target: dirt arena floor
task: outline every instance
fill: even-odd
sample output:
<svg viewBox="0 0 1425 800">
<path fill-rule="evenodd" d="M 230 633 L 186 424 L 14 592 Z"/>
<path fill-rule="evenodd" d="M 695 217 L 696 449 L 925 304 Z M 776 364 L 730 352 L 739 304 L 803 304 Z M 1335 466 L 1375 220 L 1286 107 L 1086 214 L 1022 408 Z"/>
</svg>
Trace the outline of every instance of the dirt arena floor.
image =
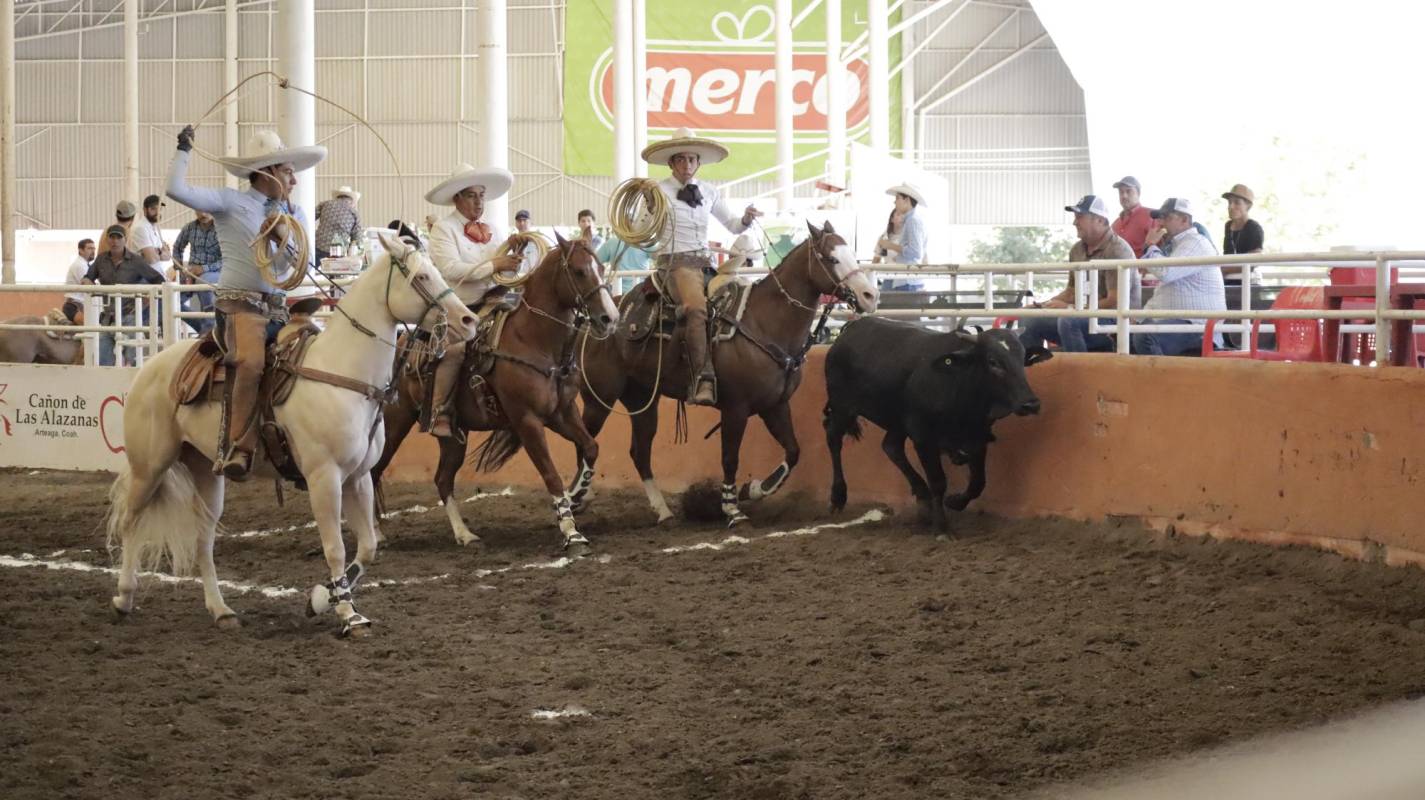
<svg viewBox="0 0 1425 800">
<path fill-rule="evenodd" d="M 821 498 L 782 497 L 752 511 L 755 521 L 720 549 L 664 550 L 726 539 L 719 527 L 657 528 L 641 494 L 603 493 L 581 521 L 601 557 L 546 569 L 557 538 L 545 499 L 529 493 L 480 498 L 461 505 L 485 549 L 457 549 L 441 510 L 409 510 L 385 523 L 390 540 L 367 580 L 413 582 L 362 587 L 358 608 L 377 621 L 372 638 L 338 640 L 334 617 L 305 618 L 302 597 L 227 591 L 245 627 L 222 632 L 208 619 L 197 584 L 145 581 L 134 616 L 118 623 L 109 608 L 114 576 L 73 570 L 73 564 L 111 565 L 98 529 L 108 478 L 99 475 L 9 472 L 0 476 L 0 629 L 0 798 L 750 798 L 993 798 L 1269 732 L 1297 728 L 1425 692 L 1425 574 L 1309 552 L 1150 535 L 1135 527 L 958 515 L 956 536 L 937 540 L 896 518 L 807 532 L 806 527 L 861 519 L 868 506 L 829 518 Z M 303 494 L 277 509 L 269 483 L 234 488 L 217 559 L 221 578 L 247 585 L 305 590 L 325 575 Z M 435 504 L 427 485 L 398 485 L 388 493 L 392 509 Z M 72 569 L 24 566 L 25 553 Z M 541 720 L 538 711 L 574 714 Z"/>
</svg>

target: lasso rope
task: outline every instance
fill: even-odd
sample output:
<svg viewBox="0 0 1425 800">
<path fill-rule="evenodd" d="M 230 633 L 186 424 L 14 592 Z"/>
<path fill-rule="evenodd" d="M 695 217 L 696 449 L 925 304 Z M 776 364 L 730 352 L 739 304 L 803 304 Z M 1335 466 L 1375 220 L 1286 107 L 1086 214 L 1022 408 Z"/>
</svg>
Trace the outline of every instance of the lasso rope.
<svg viewBox="0 0 1425 800">
<path fill-rule="evenodd" d="M 536 265 L 542 261 L 549 251 L 551 245 L 544 236 L 534 231 L 520 233 L 514 233 L 496 249 L 494 257 L 482 263 L 490 263 L 503 256 L 515 256 L 522 259 L 528 247 L 533 246 L 537 253 Z M 521 274 L 516 269 L 515 274 L 507 277 L 504 271 L 497 270 L 490 276 L 497 285 L 513 288 L 521 286 L 529 280 L 534 271 L 533 269 Z"/>
<path fill-rule="evenodd" d="M 669 243 L 663 240 L 663 233 L 672 212 L 670 203 L 656 181 L 646 178 L 631 178 L 620 184 L 611 195 L 608 214 L 612 231 L 626 244 L 650 252 L 656 252 Z"/>
<path fill-rule="evenodd" d="M 285 291 L 299 287 L 308 275 L 310 249 L 305 229 L 295 216 L 287 211 L 271 215 L 267 218 L 252 245 L 255 261 L 265 281 Z M 265 70 L 246 77 L 230 90 L 222 95 L 192 126 L 195 131 L 220 108 L 237 100 L 236 94 L 250 81 L 263 76 L 270 76 L 280 88 L 296 91 L 337 108 L 358 122 L 376 136 L 390 157 L 397 175 L 401 196 L 405 198 L 404 177 L 394 153 L 389 144 L 366 119 L 349 108 L 309 90 L 291 84 L 287 78 L 273 71 Z M 273 257 L 268 253 L 267 237 L 282 224 L 286 226 L 286 231 L 278 245 L 279 250 L 284 251 L 295 244 L 293 259 L 296 265 L 287 279 L 280 281 L 272 271 Z M 241 162 L 207 152 L 193 144 L 193 151 L 218 164 L 228 166 L 241 166 Z M 281 198 L 290 207 L 289 187 L 279 179 Z"/>
</svg>

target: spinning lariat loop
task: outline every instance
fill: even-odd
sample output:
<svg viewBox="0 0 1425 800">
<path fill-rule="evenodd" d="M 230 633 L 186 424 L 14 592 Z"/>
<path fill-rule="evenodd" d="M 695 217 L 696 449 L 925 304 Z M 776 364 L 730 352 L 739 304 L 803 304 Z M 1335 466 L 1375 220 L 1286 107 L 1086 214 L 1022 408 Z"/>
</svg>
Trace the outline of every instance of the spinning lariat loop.
<svg viewBox="0 0 1425 800">
<path fill-rule="evenodd" d="M 252 245 L 255 261 L 265 281 L 285 292 L 293 289 L 305 282 L 310 264 L 310 245 L 306 230 L 297 218 L 288 211 L 267 216 Z M 237 100 L 237 94 L 248 82 L 261 77 L 270 77 L 279 88 L 302 93 L 335 107 L 354 119 L 376 136 L 391 159 L 404 198 L 404 177 L 394 153 L 389 144 L 365 118 L 348 108 L 312 91 L 293 85 L 288 78 L 270 70 L 265 70 L 248 76 L 219 98 L 192 126 L 196 130 L 219 109 Z M 278 280 L 272 269 L 273 258 L 269 250 L 268 243 L 274 231 L 282 233 L 276 246 L 281 250 L 291 252 L 296 266 L 285 280 Z M 237 162 L 203 150 L 194 145 L 192 150 L 219 165 L 234 166 Z M 290 207 L 289 187 L 279 179 L 281 198 Z"/>
</svg>

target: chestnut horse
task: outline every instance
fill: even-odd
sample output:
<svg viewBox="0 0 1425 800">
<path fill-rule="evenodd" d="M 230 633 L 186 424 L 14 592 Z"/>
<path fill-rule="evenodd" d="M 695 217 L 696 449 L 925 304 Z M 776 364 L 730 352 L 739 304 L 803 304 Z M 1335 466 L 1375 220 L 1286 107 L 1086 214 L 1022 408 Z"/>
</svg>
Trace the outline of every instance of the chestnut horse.
<svg viewBox="0 0 1425 800">
<path fill-rule="evenodd" d="M 524 283 L 518 304 L 506 319 L 489 374 L 477 374 L 474 354 L 468 357 L 457 387 L 452 427 L 459 430 L 456 436 L 441 438 L 435 484 L 458 543 L 466 545 L 480 540 L 463 522 L 454 493 L 455 476 L 465 459 L 465 431 L 494 431 L 476 452 L 476 466 L 483 471 L 496 471 L 523 446 L 541 475 L 551 498 L 566 554 L 574 558 L 589 551 L 588 541 L 576 528 L 570 502 L 545 440 L 545 427 L 574 443 L 582 463 L 595 463 L 599 447 L 584 426 L 573 402 L 581 381 L 573 361 L 573 342 L 579 319 L 587 319 L 596 332 L 605 332 L 618 321 L 618 311 L 603 279 L 603 269 L 593 250 L 582 240 L 570 242 L 557 235 L 557 246 L 549 251 Z M 384 451 L 371 473 L 378 488 L 383 472 L 419 417 L 425 391 L 419 375 L 407 374 L 400 383 L 398 401 L 385 407 L 386 442 Z M 483 392 L 471 387 L 481 382 L 487 387 Z"/>
<path fill-rule="evenodd" d="M 731 527 L 747 519 L 738 506 L 739 500 L 759 500 L 780 488 L 798 461 L 799 450 L 788 403 L 800 382 L 802 365 L 821 296 L 833 295 L 862 312 L 875 311 L 879 293 L 873 281 L 858 268 L 851 248 L 828 223 L 821 230 L 809 223 L 810 237 L 792 249 L 771 273 L 752 287 L 734 338 L 714 345 L 713 360 L 718 380 L 723 476 L 721 509 Z M 691 379 L 679 327 L 666 342 L 651 335 L 638 344 L 630 341 L 627 329 L 621 326 L 613 336 L 604 338 L 582 331 L 579 344 L 586 383 L 582 386 L 584 426 L 597 437 L 616 400 L 632 413 L 631 454 L 650 502 L 661 523 L 672 516 L 651 470 L 651 449 L 658 425 L 658 396 L 684 400 Z M 736 487 L 740 448 L 748 419 L 754 414 L 760 416 L 769 431 L 784 450 L 785 460 L 767 478 Z M 581 459 L 569 494 L 577 511 L 589 499 L 594 465 Z"/>
</svg>

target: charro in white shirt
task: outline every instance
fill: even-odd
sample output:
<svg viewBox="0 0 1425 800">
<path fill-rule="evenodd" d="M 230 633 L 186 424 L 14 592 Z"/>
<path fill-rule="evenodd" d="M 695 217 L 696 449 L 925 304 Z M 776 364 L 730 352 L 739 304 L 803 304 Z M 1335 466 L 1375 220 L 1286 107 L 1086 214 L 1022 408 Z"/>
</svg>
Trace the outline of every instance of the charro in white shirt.
<svg viewBox="0 0 1425 800">
<path fill-rule="evenodd" d="M 702 200 L 699 206 L 693 207 L 677 198 L 677 193 L 686 186 L 671 175 L 657 183 L 669 202 L 670 212 L 663 228 L 664 239 L 670 243 L 661 253 L 683 253 L 707 250 L 709 217 L 713 216 L 733 234 L 740 234 L 749 227 L 743 220 L 743 214 L 732 211 L 728 206 L 720 189 L 714 185 L 695 179 L 689 182 L 698 187 Z"/>
<path fill-rule="evenodd" d="M 473 242 L 463 231 L 468 220 L 456 209 L 432 226 L 429 238 L 429 254 L 433 264 L 442 275 L 461 301 L 469 305 L 476 303 L 495 285 L 493 279 L 494 265 L 490 263 L 499 247 L 508 237 L 497 223 L 486 223 L 491 231 L 490 241 L 484 244 Z M 521 264 L 521 272 L 525 271 L 525 265 Z"/>
</svg>

